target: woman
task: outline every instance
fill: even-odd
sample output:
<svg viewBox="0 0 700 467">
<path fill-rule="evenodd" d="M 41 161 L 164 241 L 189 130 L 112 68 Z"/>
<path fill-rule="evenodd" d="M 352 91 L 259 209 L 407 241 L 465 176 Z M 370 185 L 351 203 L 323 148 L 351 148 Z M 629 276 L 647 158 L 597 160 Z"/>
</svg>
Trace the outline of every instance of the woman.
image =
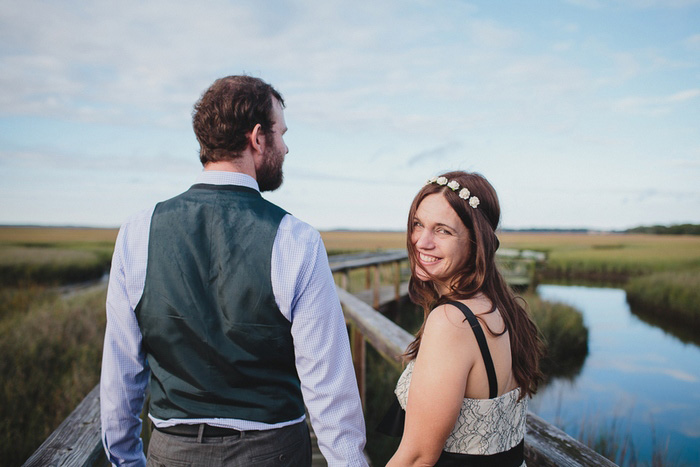
<svg viewBox="0 0 700 467">
<path fill-rule="evenodd" d="M 495 231 L 499 223 L 500 209 L 496 193 L 488 181 L 477 173 L 450 172 L 429 180 L 414 199 L 409 214 L 407 243 L 412 273 L 409 288 L 410 299 L 424 309 L 424 323 L 405 355 L 409 362 L 396 387 L 397 400 L 405 412 L 402 440 L 397 451 L 389 462 L 388 466 L 432 465 L 524 466 L 523 445 L 528 398 L 535 392 L 541 376 L 538 365 L 542 350 L 537 329 L 498 271 L 495 262 L 495 253 L 499 245 Z"/>
</svg>

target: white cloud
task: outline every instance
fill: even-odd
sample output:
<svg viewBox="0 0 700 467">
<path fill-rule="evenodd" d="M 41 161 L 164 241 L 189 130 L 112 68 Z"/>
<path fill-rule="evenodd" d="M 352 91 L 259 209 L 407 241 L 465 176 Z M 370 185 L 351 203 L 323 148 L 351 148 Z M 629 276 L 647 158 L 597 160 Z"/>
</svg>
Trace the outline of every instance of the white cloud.
<svg viewBox="0 0 700 467">
<path fill-rule="evenodd" d="M 647 115 L 662 115 L 673 111 L 674 107 L 695 99 L 700 97 L 700 88 L 695 88 L 677 92 L 669 95 L 657 97 L 651 97 L 633 96 L 617 100 L 613 105 L 613 108 L 622 112 L 635 113 Z"/>
</svg>

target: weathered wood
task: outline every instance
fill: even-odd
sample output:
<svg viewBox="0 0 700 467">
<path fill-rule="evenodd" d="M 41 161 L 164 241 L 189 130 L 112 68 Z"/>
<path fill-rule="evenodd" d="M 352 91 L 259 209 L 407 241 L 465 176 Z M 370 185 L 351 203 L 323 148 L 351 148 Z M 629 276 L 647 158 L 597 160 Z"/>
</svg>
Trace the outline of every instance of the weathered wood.
<svg viewBox="0 0 700 467">
<path fill-rule="evenodd" d="M 389 319 L 384 316 L 355 296 L 342 289 L 338 288 L 338 294 L 347 320 L 357 327 L 364 336 L 371 344 L 384 358 L 400 367 L 401 363 L 401 356 L 413 338 L 409 333 Z"/>
<path fill-rule="evenodd" d="M 400 266 L 400 262 L 398 261 L 393 263 L 393 280 L 394 286 L 395 300 L 400 300 L 401 296 L 401 283 Z"/>
<path fill-rule="evenodd" d="M 351 325 L 351 331 L 350 335 L 351 339 L 352 354 L 352 358 L 355 371 L 358 389 L 364 410 L 366 387 L 366 341 L 362 333 L 356 325 Z"/>
<path fill-rule="evenodd" d="M 99 397 L 99 385 L 97 385 L 83 400 L 76 408 L 42 444 L 38 449 L 23 465 L 33 467 L 59 466 L 64 467 L 88 467 L 108 465 L 101 441 L 101 431 Z"/>
<path fill-rule="evenodd" d="M 535 251 L 530 254 L 518 253 L 514 250 L 500 250 L 496 252 L 498 268 L 506 280 L 512 287 L 525 288 L 531 283 L 531 276 L 528 265 L 536 261 Z M 364 267 L 408 260 L 408 253 L 404 250 L 391 250 L 383 252 L 341 255 L 328 257 L 331 269 L 334 273 Z M 368 270 L 365 278 L 367 290 L 371 288 L 370 275 Z"/>
<path fill-rule="evenodd" d="M 380 275 L 381 277 L 379 266 L 375 265 L 371 267 L 373 275 L 373 283 L 372 287 L 373 295 L 373 305 L 374 309 L 379 309 L 380 289 Z"/>
<path fill-rule="evenodd" d="M 346 270 L 341 273 L 340 285 L 342 289 L 349 290 L 349 272 Z"/>
<path fill-rule="evenodd" d="M 612 467 L 617 465 L 571 437 L 561 430 L 548 423 L 538 416 L 530 412 L 527 419 L 525 453 L 528 465 L 532 465 L 548 467 L 568 467 L 589 466 Z"/>
<path fill-rule="evenodd" d="M 397 295 L 395 285 L 385 285 L 380 287 L 379 292 L 379 304 L 378 308 L 380 308 L 387 304 L 397 300 Z M 373 305 L 374 297 L 373 290 L 366 290 L 351 293 L 356 297 L 372 307 Z M 408 282 L 405 282 L 398 285 L 398 296 L 400 298 L 408 295 Z"/>
<path fill-rule="evenodd" d="M 332 272 L 339 272 L 348 269 L 354 269 L 398 261 L 405 260 L 408 258 L 407 252 L 404 250 L 392 250 L 392 251 L 376 253 L 375 255 L 371 256 L 362 255 L 356 258 L 351 255 L 344 255 L 340 257 L 331 256 L 329 259 L 330 267 Z"/>
</svg>

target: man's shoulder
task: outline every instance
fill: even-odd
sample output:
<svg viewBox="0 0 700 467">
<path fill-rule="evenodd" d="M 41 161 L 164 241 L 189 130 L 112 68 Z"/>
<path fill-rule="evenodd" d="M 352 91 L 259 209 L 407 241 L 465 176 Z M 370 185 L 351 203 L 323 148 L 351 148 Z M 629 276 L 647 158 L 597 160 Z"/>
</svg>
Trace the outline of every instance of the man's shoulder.
<svg viewBox="0 0 700 467">
<path fill-rule="evenodd" d="M 319 242 L 321 238 L 319 232 L 309 224 L 288 213 L 286 213 L 279 224 L 278 233 L 293 242 L 300 243 L 315 244 Z"/>
<path fill-rule="evenodd" d="M 130 237 L 142 235 L 147 233 L 149 229 L 152 216 L 156 206 L 156 203 L 150 206 L 133 213 L 126 218 L 121 225 L 120 230 L 120 236 L 128 236 Z"/>
<path fill-rule="evenodd" d="M 150 206 L 142 209 L 131 214 L 126 218 L 122 224 L 122 228 L 124 227 L 133 226 L 141 224 L 145 222 L 150 222 L 153 212 L 156 206 L 156 203 Z"/>
</svg>

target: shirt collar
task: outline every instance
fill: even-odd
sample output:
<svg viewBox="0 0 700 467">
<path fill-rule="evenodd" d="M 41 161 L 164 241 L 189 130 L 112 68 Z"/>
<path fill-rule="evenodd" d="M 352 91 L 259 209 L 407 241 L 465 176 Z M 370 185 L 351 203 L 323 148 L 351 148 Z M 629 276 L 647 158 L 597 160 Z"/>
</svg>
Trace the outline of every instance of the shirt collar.
<svg viewBox="0 0 700 467">
<path fill-rule="evenodd" d="M 216 185 L 239 185 L 254 189 L 259 192 L 259 187 L 257 181 L 252 177 L 246 174 L 236 172 L 224 171 L 203 171 L 197 176 L 196 183 Z"/>
</svg>

